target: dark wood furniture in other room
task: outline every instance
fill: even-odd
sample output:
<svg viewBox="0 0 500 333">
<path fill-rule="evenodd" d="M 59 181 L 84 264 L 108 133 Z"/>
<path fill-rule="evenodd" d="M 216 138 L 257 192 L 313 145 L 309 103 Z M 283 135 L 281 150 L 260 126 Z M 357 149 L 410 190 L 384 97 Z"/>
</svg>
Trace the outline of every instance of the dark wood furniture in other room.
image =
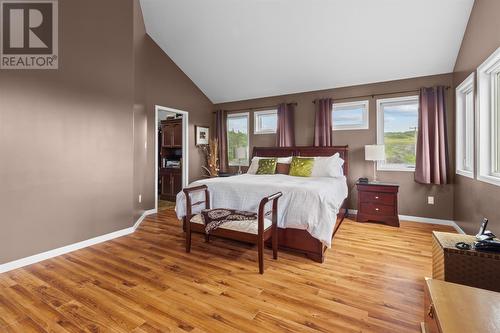
<svg viewBox="0 0 500 333">
<path fill-rule="evenodd" d="M 179 168 L 160 168 L 159 174 L 160 188 L 159 186 L 160 192 L 160 199 L 165 200 L 171 201 L 175 201 L 177 193 L 182 190 L 182 170 Z"/>
<path fill-rule="evenodd" d="M 290 228 L 278 228 L 279 246 L 280 249 L 289 250 L 305 254 L 309 258 L 317 262 L 323 262 L 325 254 L 326 248 L 320 241 L 313 237 L 305 230 Z M 348 151 L 348 146 L 332 146 L 330 147 L 254 147 L 252 157 L 256 156 L 263 157 L 277 157 L 300 156 L 304 157 L 323 156 L 332 156 L 337 152 L 344 161 L 343 170 L 347 178 L 349 168 Z M 340 209 L 332 236 L 333 237 L 343 221 L 347 213 L 347 198 Z"/>
<path fill-rule="evenodd" d="M 359 222 L 373 221 L 380 222 L 393 226 L 399 227 L 398 206 L 398 199 L 397 197 L 399 185 L 389 183 L 375 182 L 361 183 L 356 183 L 358 194 L 358 210 L 356 220 Z"/>
<path fill-rule="evenodd" d="M 422 333 L 456 333 L 460 332 L 495 333 L 500 332 L 500 293 L 490 291 L 432 279 L 426 279 L 425 283 L 424 306 L 424 321 L 421 326 L 422 328 Z"/>
<path fill-rule="evenodd" d="M 250 227 L 243 230 L 238 230 L 226 228 L 227 224 L 223 224 L 216 229 L 211 231 L 209 235 L 217 236 L 239 241 L 255 244 L 258 246 L 258 252 L 259 270 L 260 274 L 264 274 L 264 263 L 263 259 L 264 241 L 272 239 L 273 258 L 277 260 L 278 252 L 278 237 L 277 228 L 278 200 L 283 194 L 279 192 L 262 199 L 259 205 L 257 220 L 241 221 L 237 222 L 248 224 L 254 224 L 255 228 Z M 206 209 L 210 209 L 210 194 L 206 185 L 183 189 L 186 197 L 186 234 L 186 252 L 190 252 L 191 246 L 191 232 L 197 232 L 204 233 L 206 241 L 209 242 L 209 236 L 205 232 L 205 225 L 200 214 L 192 215 L 192 207 L 200 205 Z M 191 204 L 191 193 L 203 191 L 205 195 L 203 200 Z M 270 202 L 271 210 L 267 211 L 265 206 Z M 269 215 L 271 216 L 271 220 L 265 218 Z"/>
<path fill-rule="evenodd" d="M 161 127 L 162 139 L 161 137 L 162 147 L 182 148 L 182 119 L 177 118 L 175 119 L 169 119 L 161 121 Z"/>
<path fill-rule="evenodd" d="M 494 291 L 500 292 L 500 253 L 475 251 L 474 249 L 468 250 L 461 250 L 456 248 L 455 244 L 459 242 L 463 242 L 471 244 L 476 240 L 475 236 L 434 231 L 433 236 L 432 253 L 433 263 L 432 278 L 446 281 Z"/>
<path fill-rule="evenodd" d="M 172 118 L 160 121 L 160 127 L 158 135 L 160 144 L 158 154 L 159 154 L 158 179 L 158 195 L 161 200 L 175 201 L 177 193 L 182 190 L 182 162 L 183 158 L 182 153 L 182 118 Z"/>
</svg>

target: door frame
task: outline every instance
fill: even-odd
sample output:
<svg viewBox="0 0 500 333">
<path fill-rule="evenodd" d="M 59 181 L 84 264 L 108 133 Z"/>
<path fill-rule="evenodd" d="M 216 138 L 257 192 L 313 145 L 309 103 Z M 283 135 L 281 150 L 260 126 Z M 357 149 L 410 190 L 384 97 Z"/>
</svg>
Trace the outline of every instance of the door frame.
<svg viewBox="0 0 500 333">
<path fill-rule="evenodd" d="M 158 157 L 158 147 L 159 149 L 158 134 L 159 127 L 158 116 L 159 112 L 162 111 L 172 112 L 182 114 L 182 152 L 183 156 L 182 171 L 182 186 L 185 187 L 188 185 L 189 179 L 189 112 L 173 108 L 155 105 L 155 181 L 155 206 L 156 212 L 158 209 L 158 180 L 159 176 L 158 171 L 159 162 Z"/>
</svg>

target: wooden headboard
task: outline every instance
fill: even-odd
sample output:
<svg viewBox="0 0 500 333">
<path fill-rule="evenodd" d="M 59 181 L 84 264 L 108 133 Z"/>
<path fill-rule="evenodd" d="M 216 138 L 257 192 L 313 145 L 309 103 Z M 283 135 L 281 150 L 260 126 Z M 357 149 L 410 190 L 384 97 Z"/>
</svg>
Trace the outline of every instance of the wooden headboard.
<svg viewBox="0 0 500 333">
<path fill-rule="evenodd" d="M 348 146 L 346 145 L 344 146 L 318 147 L 305 146 L 289 147 L 254 147 L 253 150 L 252 157 L 256 156 L 261 157 L 276 157 L 299 156 L 307 157 L 320 156 L 330 156 L 339 153 L 340 157 L 344 160 L 343 171 L 344 169 L 344 174 L 347 178 L 349 165 L 348 154 Z"/>
</svg>

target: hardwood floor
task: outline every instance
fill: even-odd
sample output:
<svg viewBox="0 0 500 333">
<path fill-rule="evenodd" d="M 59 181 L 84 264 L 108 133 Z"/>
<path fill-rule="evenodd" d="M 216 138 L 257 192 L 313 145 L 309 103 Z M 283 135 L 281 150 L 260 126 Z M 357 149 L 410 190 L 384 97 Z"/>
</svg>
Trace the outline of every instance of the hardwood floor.
<svg viewBox="0 0 500 333">
<path fill-rule="evenodd" d="M 203 236 L 194 234 L 191 254 L 184 253 L 184 238 L 179 223 L 170 209 L 146 219 L 136 233 L 0 275 L 0 332 L 195 332 L 419 332 L 419 324 L 423 316 L 423 277 L 431 274 L 431 230 L 452 231 L 450 227 L 416 223 L 402 222 L 400 229 L 376 224 L 360 224 L 347 219 L 339 230 L 324 264 L 315 263 L 301 256 L 280 252 L 278 261 L 273 261 L 270 248 L 265 251 L 265 275 L 258 274 L 257 253 L 253 246 L 214 238 L 209 245 L 204 243 Z"/>
</svg>

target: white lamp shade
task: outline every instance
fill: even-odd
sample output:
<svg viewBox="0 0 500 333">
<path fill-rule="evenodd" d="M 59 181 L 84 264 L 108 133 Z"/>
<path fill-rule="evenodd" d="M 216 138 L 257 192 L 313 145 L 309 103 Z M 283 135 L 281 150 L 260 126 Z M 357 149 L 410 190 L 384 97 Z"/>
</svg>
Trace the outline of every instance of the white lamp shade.
<svg viewBox="0 0 500 333">
<path fill-rule="evenodd" d="M 385 160 L 385 145 L 365 145 L 365 160 L 370 161 L 381 161 Z"/>
<path fill-rule="evenodd" d="M 242 159 L 246 158 L 246 155 L 247 151 L 246 147 L 239 147 L 237 148 L 236 149 L 236 158 L 238 159 Z"/>
</svg>

